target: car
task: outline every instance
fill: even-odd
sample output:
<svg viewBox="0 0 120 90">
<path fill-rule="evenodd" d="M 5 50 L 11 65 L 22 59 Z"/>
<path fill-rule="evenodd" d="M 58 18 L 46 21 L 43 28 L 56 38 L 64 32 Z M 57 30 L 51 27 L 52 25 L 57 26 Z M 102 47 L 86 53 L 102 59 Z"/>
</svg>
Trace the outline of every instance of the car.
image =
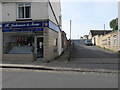
<svg viewBox="0 0 120 90">
<path fill-rule="evenodd" d="M 85 40 L 85 45 L 92 45 L 92 40 L 88 39 L 90 40 Z"/>
</svg>

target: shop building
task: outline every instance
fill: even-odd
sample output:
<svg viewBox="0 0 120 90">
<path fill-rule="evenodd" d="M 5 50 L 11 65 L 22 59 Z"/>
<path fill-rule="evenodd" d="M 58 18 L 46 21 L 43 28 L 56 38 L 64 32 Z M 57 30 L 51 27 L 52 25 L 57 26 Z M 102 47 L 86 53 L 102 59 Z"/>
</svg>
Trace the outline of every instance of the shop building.
<svg viewBox="0 0 120 90">
<path fill-rule="evenodd" d="M 22 2 L 19 0 L 14 0 L 14 2 L 7 0 L 2 2 L 2 23 L 3 41 L 3 62 L 4 60 L 11 61 L 29 61 L 40 60 L 47 61 L 51 60 L 60 55 L 62 51 L 61 38 L 61 9 L 60 2 L 59 0 L 56 2 L 50 2 L 50 0 L 45 0 L 45 2 L 34 2 L 34 0 L 27 0 L 27 2 Z"/>
</svg>

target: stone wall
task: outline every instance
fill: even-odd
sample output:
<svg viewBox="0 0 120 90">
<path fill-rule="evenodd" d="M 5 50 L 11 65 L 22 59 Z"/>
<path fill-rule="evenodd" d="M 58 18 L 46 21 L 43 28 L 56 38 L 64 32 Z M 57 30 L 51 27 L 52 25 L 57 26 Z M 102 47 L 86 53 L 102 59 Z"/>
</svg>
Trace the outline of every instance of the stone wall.
<svg viewBox="0 0 120 90">
<path fill-rule="evenodd" d="M 110 33 L 105 35 L 97 36 L 99 35 L 95 36 L 94 37 L 96 41 L 96 45 L 104 48 L 109 49 L 113 51 L 118 51 L 118 31 L 114 31 Z M 114 39 L 113 36 L 115 36 L 116 34 L 116 46 L 114 46 L 114 41 L 113 43 Z M 110 36 L 110 45 L 108 45 L 108 39 Z"/>
<path fill-rule="evenodd" d="M 54 31 L 50 29 L 46 30 L 45 29 L 44 42 L 44 59 L 45 61 L 49 61 L 53 59 L 58 56 L 58 46 L 54 45 L 56 44 L 56 39 L 58 39 L 58 32 Z M 58 43 L 58 42 L 57 41 L 57 43 Z"/>
</svg>

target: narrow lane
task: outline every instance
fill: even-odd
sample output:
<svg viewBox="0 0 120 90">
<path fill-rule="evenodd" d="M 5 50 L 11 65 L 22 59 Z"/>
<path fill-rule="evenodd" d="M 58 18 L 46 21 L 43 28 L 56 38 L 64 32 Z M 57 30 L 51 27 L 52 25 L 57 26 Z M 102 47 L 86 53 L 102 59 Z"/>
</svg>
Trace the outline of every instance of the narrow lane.
<svg viewBox="0 0 120 90">
<path fill-rule="evenodd" d="M 114 54 L 114 53 L 110 51 L 104 50 L 96 46 L 87 46 L 84 44 L 84 40 L 77 40 L 73 42 L 75 43 L 75 45 L 74 54 L 73 52 L 72 58 L 99 58 L 104 59 L 102 58 L 107 59 L 117 59 L 118 58 L 117 54 Z"/>
<path fill-rule="evenodd" d="M 70 64 L 72 64 L 72 66 L 78 66 L 80 68 L 95 69 L 99 69 L 104 70 L 108 69 L 109 70 L 118 70 L 118 55 L 110 51 L 106 50 L 103 49 L 96 46 L 86 46 L 84 42 L 84 40 L 75 40 L 73 41 L 75 46 L 72 54 L 71 59 L 69 63 Z"/>
</svg>

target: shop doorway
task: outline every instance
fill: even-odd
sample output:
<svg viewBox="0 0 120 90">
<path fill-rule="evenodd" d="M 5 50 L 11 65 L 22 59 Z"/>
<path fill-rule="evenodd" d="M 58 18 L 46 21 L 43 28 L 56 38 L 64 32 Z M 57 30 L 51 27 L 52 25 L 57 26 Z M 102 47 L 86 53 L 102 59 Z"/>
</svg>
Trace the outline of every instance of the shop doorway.
<svg viewBox="0 0 120 90">
<path fill-rule="evenodd" d="M 43 53 L 44 49 L 42 48 L 44 48 L 43 37 L 37 37 L 37 58 L 40 59 L 38 58 L 43 58 Z"/>
</svg>

